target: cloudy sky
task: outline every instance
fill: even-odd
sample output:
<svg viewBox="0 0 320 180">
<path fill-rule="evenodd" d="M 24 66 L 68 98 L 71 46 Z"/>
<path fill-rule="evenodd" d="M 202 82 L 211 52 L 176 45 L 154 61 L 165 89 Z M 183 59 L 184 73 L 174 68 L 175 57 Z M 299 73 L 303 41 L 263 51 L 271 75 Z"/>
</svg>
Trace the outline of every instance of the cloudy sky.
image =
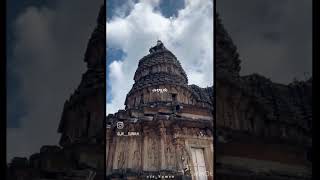
<svg viewBox="0 0 320 180">
<path fill-rule="evenodd" d="M 142 0 L 138 1 L 130 0 L 123 1 L 107 0 L 107 24 L 106 28 L 107 34 L 107 114 L 112 113 L 124 108 L 124 103 L 126 95 L 132 86 L 134 73 L 138 66 L 138 62 L 143 56 L 147 55 L 150 47 L 156 44 L 157 39 L 160 39 L 169 50 L 173 52 L 181 63 L 188 76 L 189 84 L 196 84 L 202 87 L 213 86 L 213 0 Z"/>
<path fill-rule="evenodd" d="M 96 19 L 103 0 L 91 0 L 90 2 L 85 0 L 59 0 L 55 1 L 45 0 L 40 1 L 34 0 L 29 0 L 23 1 L 13 0 L 7 2 L 7 74 L 7 153 L 7 160 L 9 160 L 14 156 L 26 156 L 39 151 L 42 145 L 52 145 L 58 143 L 59 137 L 57 130 L 64 102 L 68 98 L 78 85 L 81 79 L 81 75 L 85 72 L 85 65 L 83 58 L 87 43 L 96 23 Z"/>
<path fill-rule="evenodd" d="M 245 75 L 253 73 L 258 73 L 267 77 L 276 82 L 288 84 L 295 78 L 298 80 L 304 80 L 312 75 L 312 0 L 240 0 L 216 0 L 217 11 L 220 15 L 225 27 L 231 36 L 238 49 L 242 63 L 241 75 Z"/>
<path fill-rule="evenodd" d="M 64 102 L 79 84 L 82 74 L 85 70 L 85 64 L 83 58 L 88 39 L 95 26 L 96 19 L 102 0 L 93 0 L 89 2 L 85 0 L 41 0 L 28 0 L 22 1 L 12 0 L 7 2 L 7 103 L 7 159 L 16 156 L 27 156 L 38 151 L 42 145 L 51 144 L 57 144 L 59 137 L 57 130 Z M 109 114 L 123 107 L 125 96 L 133 84 L 133 74 L 137 67 L 139 59 L 148 53 L 148 49 L 155 44 L 157 39 L 161 39 L 167 48 L 175 54 L 186 71 L 189 79 L 189 84 L 196 84 L 202 87 L 210 86 L 214 83 L 212 78 L 213 64 L 213 5 L 212 0 L 112 0 L 107 0 L 107 110 Z M 269 1 L 247 0 L 217 0 L 217 10 L 220 14 L 224 24 L 238 48 L 242 62 L 241 75 L 257 72 L 277 82 L 286 83 L 291 82 L 293 78 L 302 79 L 311 74 L 312 63 L 311 56 L 311 43 L 312 39 L 311 28 L 311 0 L 279 0 Z"/>
</svg>

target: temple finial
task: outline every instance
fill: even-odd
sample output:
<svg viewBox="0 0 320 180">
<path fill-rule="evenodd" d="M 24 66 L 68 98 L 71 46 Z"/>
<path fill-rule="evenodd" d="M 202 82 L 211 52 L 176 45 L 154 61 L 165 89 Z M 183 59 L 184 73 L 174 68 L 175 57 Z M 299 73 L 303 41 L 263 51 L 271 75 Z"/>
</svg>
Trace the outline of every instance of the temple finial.
<svg viewBox="0 0 320 180">
<path fill-rule="evenodd" d="M 161 40 L 157 40 L 157 42 L 156 46 L 153 47 L 149 49 L 149 52 L 152 53 L 159 51 L 164 50 L 166 49 Z"/>
</svg>

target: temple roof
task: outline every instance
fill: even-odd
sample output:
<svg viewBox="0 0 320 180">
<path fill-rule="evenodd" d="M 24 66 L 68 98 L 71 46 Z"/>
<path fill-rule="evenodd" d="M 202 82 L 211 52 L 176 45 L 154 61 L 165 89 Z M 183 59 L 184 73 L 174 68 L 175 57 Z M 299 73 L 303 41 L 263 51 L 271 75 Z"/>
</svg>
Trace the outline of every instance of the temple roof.
<svg viewBox="0 0 320 180">
<path fill-rule="evenodd" d="M 150 48 L 148 52 L 151 52 L 139 60 L 139 64 L 134 76 L 134 83 L 130 91 L 127 95 L 126 99 L 125 104 L 127 104 L 128 100 L 131 96 L 137 92 L 141 91 L 146 88 L 153 87 L 151 88 L 156 88 L 161 85 L 175 86 L 183 89 L 190 92 L 195 100 L 199 102 L 203 102 L 209 104 L 213 104 L 213 87 L 205 88 L 201 88 L 195 85 L 188 85 L 188 79 L 186 74 L 180 63 L 174 54 L 165 47 L 162 41 L 158 40 L 156 45 Z"/>
<path fill-rule="evenodd" d="M 164 44 L 159 40 L 158 40 L 156 45 L 150 48 L 150 53 L 139 60 L 139 64 L 134 76 L 135 83 L 133 89 L 140 87 L 146 86 L 149 84 L 157 84 L 162 82 L 164 83 L 183 84 L 187 85 L 188 81 L 187 76 L 185 72 L 180 63 L 172 52 L 165 48 Z"/>
<path fill-rule="evenodd" d="M 216 14 L 215 38 L 216 38 L 215 45 L 216 50 L 215 59 L 217 79 L 228 79 L 230 80 L 239 77 L 240 67 L 240 63 L 241 63 L 237 49 L 233 42 L 231 38 L 225 29 L 218 15 Z"/>
</svg>

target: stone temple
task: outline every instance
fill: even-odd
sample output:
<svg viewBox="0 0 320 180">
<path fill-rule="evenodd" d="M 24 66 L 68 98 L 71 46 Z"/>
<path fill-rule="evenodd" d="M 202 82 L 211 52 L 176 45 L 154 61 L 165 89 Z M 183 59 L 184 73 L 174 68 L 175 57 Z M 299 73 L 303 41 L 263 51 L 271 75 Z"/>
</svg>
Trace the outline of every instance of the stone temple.
<svg viewBox="0 0 320 180">
<path fill-rule="evenodd" d="M 216 129 L 215 160 L 216 158 L 215 171 L 216 179 L 223 180 L 236 180 L 240 179 L 261 180 L 298 180 L 311 179 L 312 175 L 311 153 L 312 143 L 312 78 L 306 81 L 297 82 L 293 82 L 287 85 L 275 83 L 260 75 L 256 74 L 245 76 L 239 76 L 240 66 L 240 60 L 236 48 L 227 32 L 224 28 L 218 16 L 216 16 L 215 35 L 216 39 L 215 43 L 216 51 L 215 57 L 216 73 L 215 85 L 216 99 Z"/>
<path fill-rule="evenodd" d="M 60 146 L 54 145 L 45 145 L 41 147 L 40 152 L 32 154 L 29 158 L 23 157 L 16 157 L 7 165 L 7 180 L 33 180 L 37 179 L 46 180 L 101 180 L 105 179 L 105 128 L 104 124 L 105 118 L 105 39 L 105 5 L 101 6 L 97 20 L 97 24 L 89 40 L 85 54 L 84 59 L 87 65 L 87 70 L 83 75 L 79 85 L 69 99 L 65 101 L 59 126 L 52 128 L 57 128 L 61 136 L 59 143 Z"/>
<path fill-rule="evenodd" d="M 187 75 L 175 55 L 167 49 L 161 41 L 149 50 L 150 53 L 140 60 L 134 76 L 134 84 L 124 100 L 125 108 L 105 118 L 105 7 L 102 5 L 98 18 L 96 27 L 89 41 L 84 59 L 87 64 L 87 68 L 77 89 L 65 103 L 58 131 L 61 135 L 60 146 L 43 146 L 38 153 L 33 154 L 28 158 L 16 157 L 7 166 L 6 180 L 24 180 L 35 179 L 52 180 L 56 179 L 67 180 L 98 180 L 106 178 L 112 180 L 128 179 L 132 180 L 151 179 L 209 180 L 215 178 L 219 180 L 308 180 L 312 178 L 312 79 L 293 82 L 287 85 L 275 83 L 258 74 L 240 76 L 240 59 L 234 44 L 217 15 L 215 23 L 215 91 L 213 87 L 201 88 L 195 85 L 188 85 Z"/>
<path fill-rule="evenodd" d="M 188 85 L 188 79 L 184 70 L 174 54 L 166 48 L 162 42 L 158 41 L 156 45 L 149 50 L 150 53 L 139 60 L 138 67 L 134 75 L 134 83 L 125 100 L 125 109 L 107 116 L 106 169 L 108 179 L 155 179 L 161 177 L 168 179 L 193 179 L 197 180 L 208 179 L 213 179 L 213 156 L 214 152 L 213 145 L 213 87 L 201 88 L 195 85 Z M 122 127 L 116 126 L 120 123 L 124 125 Z"/>
</svg>

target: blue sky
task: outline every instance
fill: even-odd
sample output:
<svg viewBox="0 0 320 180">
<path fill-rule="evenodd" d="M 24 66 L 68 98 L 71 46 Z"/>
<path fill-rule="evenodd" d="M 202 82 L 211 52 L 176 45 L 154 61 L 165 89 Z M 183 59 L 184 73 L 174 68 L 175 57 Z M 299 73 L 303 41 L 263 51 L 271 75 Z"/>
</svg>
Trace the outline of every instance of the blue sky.
<svg viewBox="0 0 320 180">
<path fill-rule="evenodd" d="M 123 59 L 126 55 L 121 49 L 117 49 L 109 48 L 107 46 L 107 62 L 106 64 L 108 68 L 112 62 L 112 61 L 117 60 Z M 110 103 L 112 99 L 111 93 L 109 93 L 111 87 L 109 83 L 107 83 L 107 103 Z M 107 77 L 106 78 L 108 82 L 109 76 L 111 74 L 107 73 Z"/>
<path fill-rule="evenodd" d="M 83 59 L 88 39 L 93 30 L 102 0 L 71 0 L 23 0 L 9 0 L 7 4 L 7 140 L 7 149 L 9 158 L 15 155 L 24 156 L 37 152 L 43 144 L 57 144 L 59 137 L 57 130 L 64 102 L 80 83 L 81 75 L 85 70 Z M 189 79 L 190 84 L 196 84 L 202 87 L 211 86 L 213 82 L 209 73 L 213 73 L 213 31 L 213 6 L 211 0 L 131 0 L 107 0 L 107 25 L 108 49 L 107 53 L 108 99 L 108 106 L 111 113 L 123 107 L 126 93 L 130 90 L 133 82 L 133 74 L 137 67 L 138 60 L 148 53 L 148 49 L 156 43 L 157 38 L 161 39 L 167 48 L 175 54 L 186 71 Z M 274 2 L 250 0 L 242 1 L 224 0 L 219 2 L 218 10 L 226 27 L 238 48 L 242 62 L 242 73 L 247 74 L 258 72 L 278 82 L 288 83 L 295 77 L 303 77 L 304 72 L 312 73 L 312 63 L 311 0 L 305 1 L 293 0 L 289 1 L 281 0 L 275 6 Z M 275 21 L 274 14 L 280 15 Z M 246 19 L 245 26 L 242 19 Z M 275 38 L 268 38 L 270 34 Z"/>
<path fill-rule="evenodd" d="M 183 8 L 185 4 L 184 0 L 167 0 L 165 1 L 160 1 L 159 6 L 155 8 L 155 9 L 159 10 L 162 14 L 163 15 L 168 18 L 172 16 L 177 16 L 179 10 Z M 107 0 L 107 7 L 106 5 L 107 11 L 106 9 L 107 15 L 107 21 L 108 21 L 118 15 L 117 11 L 119 8 L 123 8 L 123 7 L 127 2 L 128 4 L 128 0 Z M 108 68 L 114 60 L 121 60 L 125 58 L 126 54 L 126 53 L 121 50 L 123 49 L 108 47 L 108 44 L 107 47 L 107 62 L 106 64 Z M 107 103 L 110 103 L 112 99 L 111 90 L 111 86 L 108 82 L 107 85 Z M 129 14 L 131 9 L 126 7 L 125 11 L 125 15 Z M 109 73 L 107 73 L 107 82 L 109 79 Z M 134 0 L 133 3 L 135 3 L 139 2 L 138 0 Z"/>
<path fill-rule="evenodd" d="M 165 46 L 175 54 L 187 73 L 190 84 L 196 84 L 202 87 L 213 86 L 213 0 L 131 0 L 122 1 L 107 1 L 107 85 L 107 113 L 113 113 L 120 109 L 124 109 L 124 103 L 126 95 L 132 86 L 133 82 L 133 76 L 138 64 L 139 59 L 148 54 L 148 49 L 155 44 L 158 39 L 162 40 Z"/>
</svg>

